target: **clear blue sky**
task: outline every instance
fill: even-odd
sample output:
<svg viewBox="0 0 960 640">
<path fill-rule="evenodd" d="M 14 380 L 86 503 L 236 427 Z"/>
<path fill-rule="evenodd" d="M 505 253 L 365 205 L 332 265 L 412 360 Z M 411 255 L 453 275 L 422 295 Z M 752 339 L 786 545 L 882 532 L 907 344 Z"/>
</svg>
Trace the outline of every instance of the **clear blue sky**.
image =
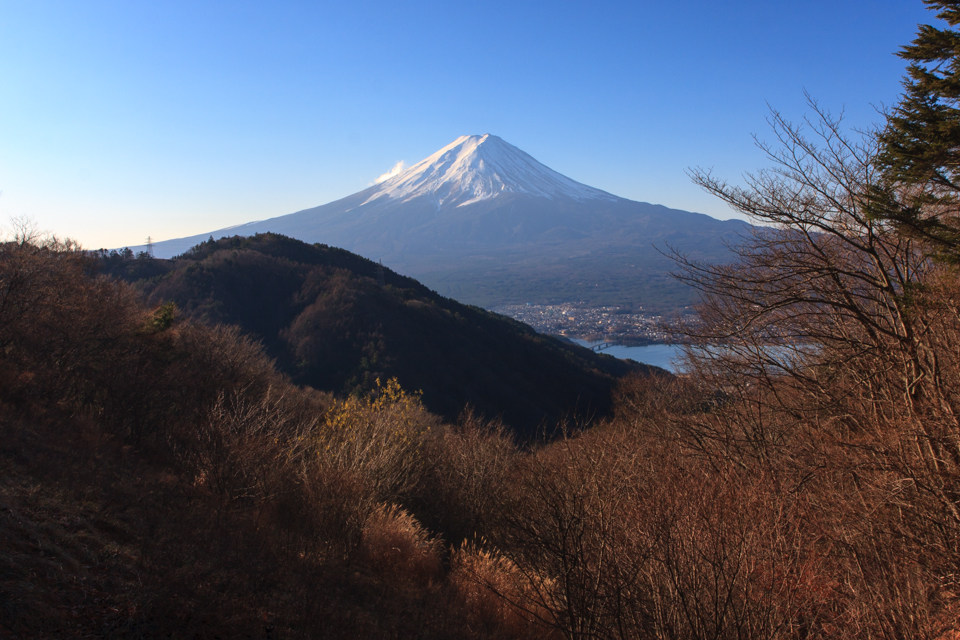
<svg viewBox="0 0 960 640">
<path fill-rule="evenodd" d="M 570 2 L 511 1 L 180 2 L 0 0 L 0 225 L 13 216 L 31 216 L 41 228 L 77 239 L 88 248 L 141 244 L 148 234 L 157 240 L 190 235 L 319 205 L 359 191 L 401 159 L 411 165 L 463 134 L 495 133 L 566 176 L 624 197 L 730 218 L 731 211 L 693 186 L 684 172 L 690 166 L 711 167 L 732 179 L 766 164 L 750 136 L 767 137 L 767 102 L 795 120 L 804 115 L 804 89 L 833 111 L 845 110 L 848 124 L 863 128 L 879 122 L 876 107 L 897 101 L 904 64 L 893 53 L 913 38 L 918 23 L 934 20 L 920 0 L 692 1 Z"/>
</svg>

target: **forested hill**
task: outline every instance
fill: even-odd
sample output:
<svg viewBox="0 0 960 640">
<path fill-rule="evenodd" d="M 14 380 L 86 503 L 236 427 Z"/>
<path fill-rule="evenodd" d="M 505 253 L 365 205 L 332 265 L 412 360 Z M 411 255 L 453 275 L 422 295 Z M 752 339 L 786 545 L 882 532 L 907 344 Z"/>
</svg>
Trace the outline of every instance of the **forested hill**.
<svg viewBox="0 0 960 640">
<path fill-rule="evenodd" d="M 104 257 L 104 271 L 134 283 L 156 304 L 175 302 L 178 312 L 206 322 L 235 324 L 262 341 L 279 366 L 297 382 L 340 393 L 363 391 L 394 376 L 406 390 L 422 390 L 424 403 L 431 411 L 453 420 L 468 404 L 485 417 L 500 417 L 523 438 L 533 437 L 540 427 L 566 417 L 603 416 L 610 408 L 610 395 L 617 379 L 628 373 L 653 370 L 648 367 L 599 354 L 538 334 L 524 324 L 442 297 L 416 281 L 384 268 L 384 287 L 377 282 L 378 264 L 344 250 L 305 243 L 273 233 L 244 238 L 234 237 L 203 243 L 174 260 Z"/>
</svg>

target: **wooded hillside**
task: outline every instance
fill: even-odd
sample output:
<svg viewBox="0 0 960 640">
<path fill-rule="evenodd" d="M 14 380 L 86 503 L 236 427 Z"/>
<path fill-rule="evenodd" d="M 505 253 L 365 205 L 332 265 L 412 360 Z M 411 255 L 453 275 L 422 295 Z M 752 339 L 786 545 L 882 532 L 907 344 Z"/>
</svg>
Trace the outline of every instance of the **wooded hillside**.
<svg viewBox="0 0 960 640">
<path fill-rule="evenodd" d="M 696 182 L 766 227 L 738 248 L 736 265 L 709 264 L 677 256 L 685 279 L 703 294 L 698 322 L 674 327 L 689 342 L 688 376 L 631 375 L 618 382 L 609 417 L 519 448 L 505 425 L 464 412 L 455 422 L 430 414 L 416 392 L 389 378 L 370 384 L 359 374 L 348 396 L 296 385 L 239 329 L 192 319 L 232 314 L 279 329 L 276 345 L 307 349 L 297 324 L 416 311 L 417 321 L 484 326 L 481 313 L 468 314 L 402 280 L 388 288 L 321 262 L 336 250 L 292 244 L 305 258 L 269 253 L 283 238 L 261 238 L 268 250 L 246 250 L 241 242 L 210 243 L 182 263 L 125 260 L 152 295 L 163 287 L 193 292 L 181 316 L 171 306 L 148 304 L 132 285 L 98 273 L 101 261 L 67 242 L 22 232 L 0 245 L 0 635 L 23 638 L 366 638 L 764 640 L 955 640 L 960 634 L 960 311 L 956 170 L 948 154 L 932 153 L 917 164 L 882 160 L 883 136 L 847 134 L 840 122 L 815 104 L 803 127 L 771 114 L 779 146 L 768 148 L 773 166 L 740 186 L 700 171 Z M 916 55 L 942 90 L 960 75 L 957 51 L 928 44 L 959 39 L 960 2 L 929 1 L 950 28 L 922 28 Z M 378 334 L 387 345 L 394 334 L 347 321 L 355 356 Z M 267 301 L 305 292 L 296 310 L 280 304 L 251 311 L 240 302 L 251 290 Z M 916 133 L 931 122 L 909 119 L 918 104 L 913 100 L 888 125 Z M 917 90 L 940 106 L 922 114 L 953 117 L 957 95 L 931 93 Z M 326 299 L 355 316 L 309 312 Z M 393 355 L 373 343 L 384 373 Z M 231 268 L 251 279 L 230 280 Z"/>
<path fill-rule="evenodd" d="M 538 430 L 563 419 L 577 420 L 607 415 L 611 407 L 611 394 L 617 379 L 629 373 L 652 371 L 651 367 L 623 361 L 541 335 L 519 322 L 441 297 L 414 280 L 384 269 L 384 287 L 377 285 L 377 264 L 349 252 L 321 245 L 312 245 L 273 234 L 206 242 L 176 260 L 104 258 L 106 271 L 135 283 L 152 304 L 175 303 L 179 313 L 202 322 L 234 324 L 255 339 L 261 340 L 280 368 L 296 382 L 337 393 L 364 393 L 374 389 L 376 380 L 398 379 L 403 388 L 422 391 L 425 407 L 451 421 L 467 406 L 486 418 L 500 418 L 525 440 L 536 436 Z"/>
</svg>

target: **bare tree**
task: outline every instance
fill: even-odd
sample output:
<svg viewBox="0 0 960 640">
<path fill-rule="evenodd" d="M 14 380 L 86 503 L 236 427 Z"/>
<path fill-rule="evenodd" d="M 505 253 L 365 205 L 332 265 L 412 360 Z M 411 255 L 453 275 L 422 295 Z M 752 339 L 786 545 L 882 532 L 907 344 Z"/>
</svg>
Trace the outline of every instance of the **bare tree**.
<svg viewBox="0 0 960 640">
<path fill-rule="evenodd" d="M 699 264 L 678 255 L 682 279 L 703 292 L 702 323 L 683 328 L 702 345 L 724 346 L 699 354 L 721 366 L 734 368 L 752 378 L 788 373 L 805 379 L 814 361 L 825 365 L 824 358 L 843 359 L 894 347 L 915 358 L 918 338 L 908 310 L 913 292 L 932 265 L 915 241 L 898 234 L 890 225 L 869 217 L 869 187 L 875 178 L 872 161 L 877 147 L 869 134 L 854 142 L 844 137 L 840 122 L 811 102 L 816 117 L 796 127 L 774 111 L 770 120 L 779 145 L 762 145 L 774 168 L 746 177 L 747 187 L 734 186 L 701 169 L 691 173 L 695 182 L 759 224 L 735 251 L 736 262 L 722 266 Z M 778 349 L 763 348 L 776 343 Z"/>
<path fill-rule="evenodd" d="M 960 324 L 957 313 L 960 296 L 956 270 L 930 258 L 931 248 L 870 213 L 879 177 L 875 169 L 876 141 L 869 133 L 852 140 L 842 131 L 841 122 L 810 102 L 815 115 L 796 127 L 775 111 L 770 119 L 778 143 L 763 146 L 774 168 L 746 177 L 746 187 L 732 185 L 703 170 L 692 172 L 696 183 L 760 224 L 735 250 L 737 261 L 726 266 L 704 265 L 678 256 L 683 279 L 702 293 L 699 322 L 678 328 L 692 343 L 688 355 L 693 371 L 712 386 L 720 403 L 711 411 L 683 421 L 687 441 L 701 453 L 748 467 L 758 464 L 792 478 L 795 492 L 836 511 L 826 531 L 844 580 L 849 582 L 846 613 L 865 636 L 922 637 L 930 634 L 944 585 L 960 566 L 960 395 Z"/>
</svg>

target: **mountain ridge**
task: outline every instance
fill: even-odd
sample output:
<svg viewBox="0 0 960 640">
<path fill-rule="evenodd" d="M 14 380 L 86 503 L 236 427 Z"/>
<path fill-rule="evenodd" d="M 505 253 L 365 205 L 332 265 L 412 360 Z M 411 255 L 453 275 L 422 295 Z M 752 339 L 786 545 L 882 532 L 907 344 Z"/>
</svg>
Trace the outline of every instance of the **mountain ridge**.
<svg viewBox="0 0 960 640">
<path fill-rule="evenodd" d="M 623 295 L 618 297 L 649 305 L 651 292 L 642 279 L 663 280 L 674 265 L 663 253 L 669 248 L 711 263 L 730 258 L 728 246 L 751 227 L 742 221 L 720 221 L 705 215 L 625 199 L 566 178 L 493 134 L 476 136 L 462 136 L 399 174 L 334 202 L 269 219 L 228 227 L 211 233 L 155 243 L 153 247 L 156 257 L 179 255 L 208 238 L 272 232 L 309 242 L 341 247 L 420 279 L 426 285 L 466 303 L 486 305 L 532 301 L 591 301 L 596 304 L 614 304 L 613 297 L 595 295 L 602 283 L 613 282 Z M 694 296 L 683 284 L 673 282 L 665 299 L 672 306 L 693 304 Z M 491 261 L 508 272 L 491 278 L 486 267 Z M 624 271 L 623 264 L 642 264 L 642 272 Z M 569 266 L 558 282 L 555 272 L 566 262 Z M 486 290 L 484 296 L 472 297 L 463 290 Z M 537 265 L 552 265 L 550 275 L 543 274 Z M 566 282 L 588 280 L 579 288 L 567 286 Z"/>
</svg>

